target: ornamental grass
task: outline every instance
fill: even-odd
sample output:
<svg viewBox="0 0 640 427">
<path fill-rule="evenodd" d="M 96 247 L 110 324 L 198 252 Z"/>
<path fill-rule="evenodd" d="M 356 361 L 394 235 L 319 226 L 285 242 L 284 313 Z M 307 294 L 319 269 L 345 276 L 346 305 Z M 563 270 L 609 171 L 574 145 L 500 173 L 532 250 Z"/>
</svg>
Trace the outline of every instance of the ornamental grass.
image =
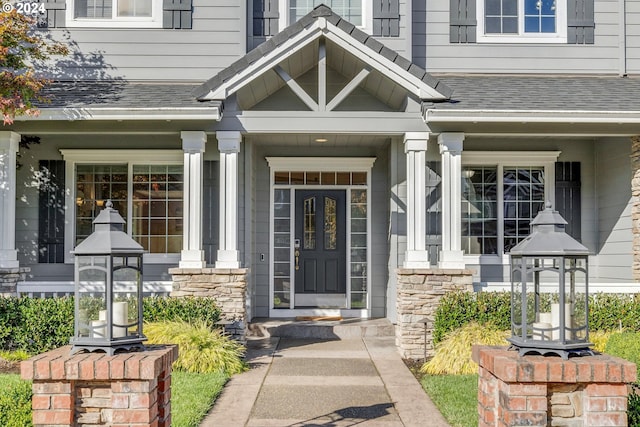
<svg viewBox="0 0 640 427">
<path fill-rule="evenodd" d="M 169 321 L 167 322 L 147 323 L 144 327 L 144 332 L 150 344 L 177 344 L 179 348 L 179 357 L 174 363 L 174 370 L 196 373 L 204 373 L 223 372 L 228 376 L 245 371 L 246 366 L 242 359 L 246 348 L 217 329 L 212 329 L 207 323 L 199 321 L 192 323 L 181 321 Z"/>
</svg>

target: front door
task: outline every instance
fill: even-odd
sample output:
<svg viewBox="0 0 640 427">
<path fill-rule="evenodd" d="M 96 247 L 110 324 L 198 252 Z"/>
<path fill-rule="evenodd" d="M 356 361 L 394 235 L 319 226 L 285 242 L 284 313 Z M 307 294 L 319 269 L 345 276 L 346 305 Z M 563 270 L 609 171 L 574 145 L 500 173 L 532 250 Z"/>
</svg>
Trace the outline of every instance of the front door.
<svg viewBox="0 0 640 427">
<path fill-rule="evenodd" d="M 346 298 L 346 190 L 295 190 L 295 246 L 294 250 L 296 306 L 344 305 Z"/>
</svg>

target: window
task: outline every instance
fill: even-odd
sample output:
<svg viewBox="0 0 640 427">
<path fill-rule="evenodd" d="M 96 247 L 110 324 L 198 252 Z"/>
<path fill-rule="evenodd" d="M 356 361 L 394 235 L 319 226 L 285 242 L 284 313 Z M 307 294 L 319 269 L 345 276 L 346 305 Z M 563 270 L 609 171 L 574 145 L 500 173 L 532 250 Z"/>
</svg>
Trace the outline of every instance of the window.
<svg viewBox="0 0 640 427">
<path fill-rule="evenodd" d="M 162 27 L 162 2 L 158 0 L 72 0 L 73 6 L 67 8 L 67 26 L 74 27 L 96 27 L 100 26 L 109 27 L 121 27 L 158 28 Z"/>
<path fill-rule="evenodd" d="M 478 22 L 478 41 L 485 42 L 512 42 L 516 43 L 529 42 L 548 42 L 567 43 L 567 18 L 566 3 L 561 0 L 478 0 L 479 17 Z"/>
<path fill-rule="evenodd" d="M 522 153 L 480 152 L 464 152 L 463 157 L 463 167 L 461 180 L 462 198 L 461 213 L 462 218 L 461 231 L 463 252 L 467 255 L 501 255 L 506 253 L 530 233 L 530 223 L 544 206 L 547 200 L 554 200 L 554 163 L 558 153 L 554 152 L 529 153 L 530 161 Z"/>
<path fill-rule="evenodd" d="M 68 219 L 65 234 L 65 246 L 69 242 L 67 253 L 90 234 L 93 228 L 92 223 L 103 208 L 107 200 L 111 200 L 114 206 L 126 222 L 125 231 L 146 250 L 145 261 L 170 262 L 177 258 L 182 248 L 184 170 L 181 151 L 152 152 L 136 150 L 122 150 L 118 152 L 107 150 L 62 150 L 66 165 L 67 205 L 75 208 L 68 211 Z"/>
<path fill-rule="evenodd" d="M 363 27 L 363 0 L 289 0 L 288 21 L 287 25 L 291 25 L 310 12 L 315 7 L 321 4 L 324 4 L 329 7 L 337 14 L 351 23 L 359 27 Z"/>
</svg>

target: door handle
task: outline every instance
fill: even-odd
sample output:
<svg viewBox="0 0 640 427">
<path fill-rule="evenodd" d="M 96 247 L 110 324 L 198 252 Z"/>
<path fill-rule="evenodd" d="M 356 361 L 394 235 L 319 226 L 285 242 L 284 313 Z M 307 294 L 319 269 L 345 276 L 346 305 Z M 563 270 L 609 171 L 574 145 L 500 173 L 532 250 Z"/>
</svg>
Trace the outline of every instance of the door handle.
<svg viewBox="0 0 640 427">
<path fill-rule="evenodd" d="M 297 248 L 294 253 L 295 261 L 295 269 L 296 271 L 299 270 L 299 258 L 300 252 Z"/>
</svg>

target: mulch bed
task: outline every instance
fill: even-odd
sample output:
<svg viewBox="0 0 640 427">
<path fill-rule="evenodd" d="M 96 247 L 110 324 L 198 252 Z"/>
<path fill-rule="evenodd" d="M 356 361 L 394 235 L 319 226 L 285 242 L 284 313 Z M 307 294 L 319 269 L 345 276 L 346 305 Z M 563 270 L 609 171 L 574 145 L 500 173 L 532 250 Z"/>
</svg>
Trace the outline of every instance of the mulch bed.
<svg viewBox="0 0 640 427">
<path fill-rule="evenodd" d="M 0 358 L 0 374 L 19 374 L 20 372 L 20 362 L 11 362 Z"/>
</svg>

